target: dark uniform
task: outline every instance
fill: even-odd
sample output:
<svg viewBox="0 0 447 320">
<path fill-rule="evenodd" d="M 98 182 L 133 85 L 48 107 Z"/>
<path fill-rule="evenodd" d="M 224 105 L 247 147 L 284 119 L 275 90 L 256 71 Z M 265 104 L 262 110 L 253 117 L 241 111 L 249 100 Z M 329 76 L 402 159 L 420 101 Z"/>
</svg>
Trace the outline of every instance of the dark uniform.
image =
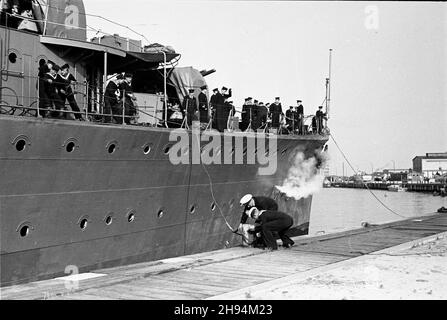
<svg viewBox="0 0 447 320">
<path fill-rule="evenodd" d="M 240 129 L 243 131 L 244 131 L 248 128 L 250 121 L 250 117 L 251 109 L 252 105 L 248 102 L 250 100 L 246 98 L 245 103 L 242 108 L 241 123 Z"/>
<path fill-rule="evenodd" d="M 258 115 L 258 111 L 259 105 L 257 100 L 255 100 L 253 105 L 251 107 L 252 125 L 252 129 L 255 131 L 259 128 L 260 124 L 260 120 Z"/>
<path fill-rule="evenodd" d="M 210 101 L 210 106 L 213 110 L 212 111 L 212 117 L 213 123 L 212 121 L 213 128 L 217 128 L 217 107 L 219 103 L 222 99 L 222 95 L 218 92 L 218 89 L 214 89 L 213 92 L 215 93 L 211 96 Z"/>
<path fill-rule="evenodd" d="M 322 110 L 321 112 L 321 107 L 316 113 L 316 121 L 317 131 L 319 134 L 322 133 L 323 127 L 323 120 L 325 116 L 325 114 Z"/>
<path fill-rule="evenodd" d="M 292 107 L 290 107 L 290 109 L 286 111 L 286 115 L 285 113 L 286 119 L 286 123 L 288 127 L 288 131 L 289 130 L 293 132 L 295 129 L 295 112 L 294 112 Z"/>
<path fill-rule="evenodd" d="M 258 119 L 259 123 L 260 128 L 261 127 L 265 125 L 267 121 L 268 114 L 268 110 L 266 106 L 260 104 L 258 107 L 257 114 Z"/>
<path fill-rule="evenodd" d="M 294 243 L 286 233 L 290 228 L 293 224 L 293 218 L 285 213 L 278 211 L 272 211 L 268 210 L 263 212 L 257 219 L 255 222 L 255 226 L 254 233 L 260 233 L 267 247 L 276 250 L 277 248 L 277 244 L 272 232 L 277 232 L 281 240 L 282 240 L 283 246 L 287 247 L 294 244 Z"/>
<path fill-rule="evenodd" d="M 183 107 L 183 112 L 187 114 L 187 120 L 188 126 L 191 126 L 193 121 L 197 121 L 199 120 L 197 116 L 196 117 L 196 113 L 198 110 L 197 102 L 195 97 L 191 97 L 187 96 L 184 99 L 182 107 Z"/>
<path fill-rule="evenodd" d="M 213 95 L 211 96 L 210 101 L 209 108 L 211 108 L 211 116 L 213 128 L 215 128 L 217 127 L 216 118 L 216 105 L 217 99 L 218 89 L 214 89 L 213 91 Z"/>
<path fill-rule="evenodd" d="M 271 116 L 272 120 L 272 128 L 279 128 L 280 126 L 280 117 L 282 113 L 283 115 L 281 103 L 274 103 L 270 105 L 270 109 L 269 112 Z"/>
<path fill-rule="evenodd" d="M 222 133 L 226 125 L 227 120 L 225 117 L 225 100 L 224 96 L 220 93 L 217 93 L 214 105 L 215 113 L 216 126 L 217 130 L 221 131 Z"/>
<path fill-rule="evenodd" d="M 295 118 L 296 128 L 301 135 L 303 134 L 304 130 L 303 124 L 304 118 L 304 108 L 302 104 L 300 103 L 296 108 L 295 114 Z"/>
<path fill-rule="evenodd" d="M 82 119 L 82 115 L 80 114 L 80 110 L 75 99 L 74 93 L 72 89 L 71 84 L 72 81 L 76 82 L 76 80 L 74 76 L 70 73 L 67 73 L 69 74 L 65 77 L 60 74 L 59 73 L 57 77 L 57 81 L 59 88 L 59 95 L 63 104 L 64 104 L 64 107 L 67 100 L 73 112 L 74 111 L 74 115 L 76 119 Z M 68 114 L 65 115 L 68 117 Z"/>
<path fill-rule="evenodd" d="M 46 63 L 44 63 L 39 66 L 38 77 L 38 82 L 39 104 L 39 112 L 42 117 L 46 117 L 48 112 L 48 111 L 42 109 L 51 108 L 51 103 L 46 93 L 45 75 L 49 71 L 48 67 Z"/>
<path fill-rule="evenodd" d="M 268 197 L 262 196 L 255 196 L 252 198 L 254 201 L 254 205 L 252 206 L 249 204 L 251 201 L 245 205 L 245 207 L 241 217 L 240 223 L 245 224 L 248 218 L 248 216 L 244 213 L 253 207 L 255 207 L 259 210 L 270 210 L 274 211 L 278 210 L 278 206 L 277 202 L 273 199 Z"/>
<path fill-rule="evenodd" d="M 45 101 L 45 108 L 50 109 L 57 110 L 50 113 L 52 117 L 62 117 L 62 113 L 61 115 L 59 111 L 64 109 L 64 105 L 58 93 L 57 74 L 53 75 L 49 72 L 43 76 L 45 94 L 47 98 Z M 53 66 L 53 68 L 55 67 L 57 66 Z"/>
<path fill-rule="evenodd" d="M 228 129 L 228 123 L 229 117 L 232 111 L 233 111 L 233 116 L 235 112 L 235 108 L 232 103 L 233 102 L 227 101 L 224 104 L 224 110 L 223 115 L 225 120 L 225 124 L 224 129 Z"/>
<path fill-rule="evenodd" d="M 119 106 L 119 100 L 118 102 L 119 93 L 117 96 L 117 92 L 119 89 L 118 85 L 113 81 L 111 81 L 107 84 L 104 96 L 104 114 L 108 115 L 111 114 L 119 115 L 120 109 L 122 113 L 122 109 Z M 111 117 L 109 116 L 105 116 L 104 118 L 104 122 L 109 123 L 111 122 Z M 120 119 L 114 118 L 118 121 Z"/>
<path fill-rule="evenodd" d="M 227 124 L 229 113 L 229 108 L 225 101 L 232 96 L 232 92 L 230 88 L 229 90 L 229 94 L 225 94 L 217 93 L 216 96 L 216 102 L 215 100 L 216 108 L 215 106 L 216 111 L 215 116 L 216 114 L 216 126 L 218 131 L 222 132 L 227 128 Z"/>
<path fill-rule="evenodd" d="M 131 85 L 126 81 L 125 81 L 119 86 L 120 92 L 120 96 L 121 100 L 124 99 L 125 114 L 126 118 L 125 117 L 124 121 L 126 124 L 130 124 L 131 118 L 129 117 L 135 115 L 136 112 L 133 101 L 131 97 L 133 94 Z M 122 122 L 122 105 L 120 105 L 118 109 L 119 109 L 121 115 L 120 119 Z"/>
<path fill-rule="evenodd" d="M 312 119 L 312 133 L 315 134 L 317 133 L 317 123 L 316 116 L 313 116 Z"/>
<path fill-rule="evenodd" d="M 198 96 L 198 100 L 200 116 L 200 122 L 203 123 L 208 123 L 209 119 L 208 118 L 208 101 L 207 97 L 205 93 L 201 92 Z"/>
</svg>

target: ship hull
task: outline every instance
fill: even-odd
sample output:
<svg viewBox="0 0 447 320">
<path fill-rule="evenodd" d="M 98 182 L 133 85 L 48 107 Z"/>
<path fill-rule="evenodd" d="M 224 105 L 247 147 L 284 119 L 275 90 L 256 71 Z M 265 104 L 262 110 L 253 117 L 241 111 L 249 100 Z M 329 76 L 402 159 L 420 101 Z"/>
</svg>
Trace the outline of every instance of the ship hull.
<svg viewBox="0 0 447 320">
<path fill-rule="evenodd" d="M 0 182 L 1 282 L 2 286 L 102 268 L 173 257 L 224 248 L 241 244 L 241 238 L 230 231 L 226 223 L 236 228 L 239 223 L 241 211 L 238 201 L 246 193 L 273 196 L 278 200 L 281 209 L 293 216 L 296 234 L 306 234 L 309 222 L 312 197 L 296 200 L 285 197 L 274 188 L 285 179 L 297 149 L 310 157 L 322 148 L 327 139 L 313 136 L 294 138 L 278 136 L 277 144 L 278 158 L 278 170 L 270 176 L 260 176 L 258 164 L 171 164 L 167 148 L 173 146 L 168 129 L 83 123 L 67 121 L 5 116 L 0 116 Z M 23 150 L 16 150 L 20 140 L 25 142 Z M 75 148 L 70 152 L 66 151 L 70 144 Z M 116 147 L 109 153 L 111 145 Z"/>
</svg>

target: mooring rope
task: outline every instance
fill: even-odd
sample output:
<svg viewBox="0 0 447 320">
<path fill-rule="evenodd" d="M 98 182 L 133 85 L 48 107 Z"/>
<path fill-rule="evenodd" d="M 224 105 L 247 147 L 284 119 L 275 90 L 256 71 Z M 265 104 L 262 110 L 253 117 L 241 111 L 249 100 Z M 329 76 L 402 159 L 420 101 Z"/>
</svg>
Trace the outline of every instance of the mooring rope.
<svg viewBox="0 0 447 320">
<path fill-rule="evenodd" d="M 408 217 L 398 213 L 385 204 L 384 202 L 380 200 L 374 192 L 370 189 L 366 183 L 362 181 L 362 183 L 373 196 L 383 207 L 393 214 L 402 218 L 410 218 Z M 345 160 L 354 172 L 356 172 L 356 171 L 347 158 L 345 154 L 342 150 L 341 148 L 336 141 L 332 133 L 332 132 L 329 134 L 337 148 L 338 149 Z"/>
</svg>

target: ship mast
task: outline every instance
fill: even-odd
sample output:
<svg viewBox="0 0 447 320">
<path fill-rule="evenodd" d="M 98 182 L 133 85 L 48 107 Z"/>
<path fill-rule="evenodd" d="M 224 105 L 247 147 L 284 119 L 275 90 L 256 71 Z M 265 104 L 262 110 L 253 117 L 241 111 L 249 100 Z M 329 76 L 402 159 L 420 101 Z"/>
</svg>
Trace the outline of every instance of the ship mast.
<svg viewBox="0 0 447 320">
<path fill-rule="evenodd" d="M 329 49 L 329 74 L 327 79 L 326 77 L 326 116 L 328 120 L 329 118 L 330 107 L 331 97 L 331 78 L 332 60 L 332 49 Z"/>
</svg>

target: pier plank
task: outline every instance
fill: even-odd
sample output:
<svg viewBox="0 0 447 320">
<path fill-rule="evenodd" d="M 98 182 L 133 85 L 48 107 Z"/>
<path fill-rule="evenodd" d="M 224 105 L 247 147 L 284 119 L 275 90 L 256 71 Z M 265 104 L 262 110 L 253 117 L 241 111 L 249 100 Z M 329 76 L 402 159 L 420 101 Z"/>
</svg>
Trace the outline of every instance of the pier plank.
<svg viewBox="0 0 447 320">
<path fill-rule="evenodd" d="M 272 252 L 264 251 L 259 249 L 239 247 L 181 257 L 93 271 L 106 276 L 80 281 L 77 289 L 66 288 L 64 281 L 55 279 L 1 288 L 1 299 L 50 299 L 54 300 L 99 299 L 189 299 L 203 299 L 286 276 L 346 260 L 390 247 L 447 231 L 447 215 L 439 214 L 389 223 L 382 225 L 314 237 L 300 237 L 294 238 L 296 245 L 289 249 L 282 249 Z"/>
</svg>

